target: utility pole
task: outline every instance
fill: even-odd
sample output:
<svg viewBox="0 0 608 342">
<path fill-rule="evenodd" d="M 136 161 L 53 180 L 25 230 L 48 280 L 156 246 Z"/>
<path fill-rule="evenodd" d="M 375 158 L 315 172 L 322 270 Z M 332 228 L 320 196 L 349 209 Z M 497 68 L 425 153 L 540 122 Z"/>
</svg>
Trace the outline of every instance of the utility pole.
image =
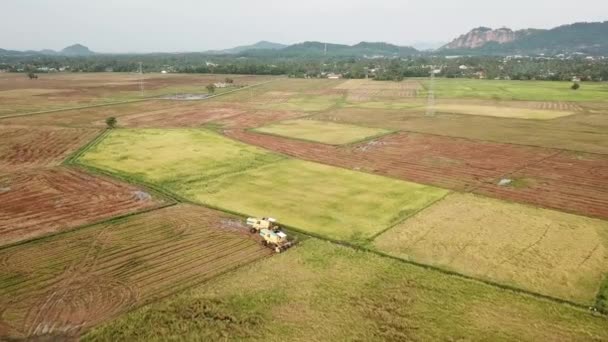
<svg viewBox="0 0 608 342">
<path fill-rule="evenodd" d="M 143 75 L 142 62 L 139 62 L 139 77 L 140 95 L 142 98 L 144 95 L 144 90 Z"/>
<path fill-rule="evenodd" d="M 431 69 L 430 81 L 428 89 L 427 108 L 426 112 L 426 116 L 431 116 L 431 117 L 435 115 L 435 92 L 434 94 L 435 86 L 435 74 L 434 65 Z"/>
</svg>

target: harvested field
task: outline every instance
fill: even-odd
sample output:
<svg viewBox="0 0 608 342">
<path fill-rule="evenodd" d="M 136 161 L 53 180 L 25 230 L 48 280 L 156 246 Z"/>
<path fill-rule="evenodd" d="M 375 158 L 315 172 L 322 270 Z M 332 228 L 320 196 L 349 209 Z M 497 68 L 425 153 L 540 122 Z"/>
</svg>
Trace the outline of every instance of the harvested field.
<svg viewBox="0 0 608 342">
<path fill-rule="evenodd" d="M 516 108 L 504 107 L 468 105 L 444 104 L 436 105 L 436 111 L 441 112 L 457 114 L 491 116 L 505 118 L 534 119 L 537 120 L 548 120 L 570 115 L 574 114 L 576 112 L 560 111 L 556 111 L 537 109 Z"/>
<path fill-rule="evenodd" d="M 555 111 L 580 112 L 584 111 L 583 105 L 587 105 L 584 103 L 556 101 L 547 102 L 547 101 L 542 102 L 524 101 L 508 101 L 506 102 L 500 102 L 495 105 L 502 107 L 519 107 L 544 110 Z"/>
<path fill-rule="evenodd" d="M 594 219 L 487 198 L 470 194 L 451 194 L 441 201 L 388 231 L 375 240 L 375 246 L 379 249 L 399 257 L 452 270 L 461 273 L 588 305 L 593 305 L 604 275 L 608 273 L 608 222 Z"/>
<path fill-rule="evenodd" d="M 293 111 L 263 110 L 252 110 L 240 115 L 232 116 L 215 121 L 213 122 L 225 128 L 229 129 L 238 128 L 243 129 L 259 127 L 275 122 L 301 117 L 307 114 Z"/>
<path fill-rule="evenodd" d="M 169 113 L 173 111 L 179 111 L 186 108 L 190 109 L 197 104 L 190 102 L 189 103 L 159 100 L 144 101 L 91 108 L 67 110 L 43 114 L 31 115 L 0 119 L 0 123 L 9 125 L 23 125 L 32 126 L 49 125 L 79 127 L 105 127 L 105 119 L 109 117 L 117 117 L 120 126 L 121 118 L 124 116 L 150 113 Z"/>
<path fill-rule="evenodd" d="M 90 141 L 101 132 L 99 129 L 90 129 L 46 127 L 4 126 L 0 126 L 0 172 L 11 172 L 40 167 L 46 167 L 58 165 L 72 153 Z"/>
<path fill-rule="evenodd" d="M 197 127 L 209 122 L 216 121 L 246 114 L 247 112 L 245 109 L 233 107 L 212 105 L 202 105 L 196 106 L 181 107 L 145 112 L 137 114 L 126 115 L 120 119 L 120 126 L 125 127 L 148 127 L 152 128 L 157 127 Z"/>
<path fill-rule="evenodd" d="M 212 178 L 253 168 L 280 160 L 284 157 L 228 139 L 208 130 L 201 129 L 122 129 L 113 131 L 79 158 L 78 162 L 115 172 L 125 174 L 142 181 L 151 182 L 162 185 L 169 189 L 179 185 Z"/>
<path fill-rule="evenodd" d="M 395 178 L 462 191 L 469 191 L 501 199 L 506 199 L 589 216 L 608 218 L 608 193 L 607 164 L 608 156 L 579 153 L 570 153 L 557 150 L 478 141 L 412 133 L 399 133 L 356 145 L 343 148 L 310 142 L 292 140 L 274 136 L 231 130 L 224 133 L 238 140 L 298 158 L 346 168 L 370 172 Z M 503 177 L 518 179 L 517 186 L 497 186 L 498 181 Z"/>
<path fill-rule="evenodd" d="M 401 133 L 390 135 L 356 145 L 340 148 L 315 143 L 285 139 L 280 137 L 236 131 L 226 131 L 229 136 L 245 142 L 299 158 L 352 169 L 362 170 L 401 179 L 430 184 L 456 190 L 469 190 L 485 181 L 492 181 L 499 176 L 516 170 L 535 160 L 540 160 L 557 152 L 552 150 L 475 141 L 412 133 Z"/>
<path fill-rule="evenodd" d="M 292 97 L 298 93 L 293 92 L 273 91 L 269 91 L 258 96 L 256 96 L 255 101 L 262 104 L 269 104 L 284 103 L 288 101 Z"/>
<path fill-rule="evenodd" d="M 514 186 L 500 187 L 495 182 L 485 183 L 474 191 L 488 196 L 508 199 L 576 213 L 608 219 L 608 155 L 603 155 L 567 152 L 561 152 L 538 162 L 533 162 L 508 176 L 516 181 Z"/>
<path fill-rule="evenodd" d="M 414 80 L 408 80 L 400 82 L 394 82 L 351 79 L 337 86 L 336 89 L 345 90 L 347 91 L 347 100 L 350 102 L 363 102 L 385 100 L 397 100 L 401 98 L 413 98 L 417 97 L 419 92 L 422 88 L 419 82 Z"/>
<path fill-rule="evenodd" d="M 3 245 L 25 240 L 95 222 L 104 219 L 162 205 L 165 200 L 143 192 L 139 188 L 105 178 L 66 168 L 53 168 L 44 170 L 18 172 L 4 175 L 0 174 L 0 244 Z"/>
<path fill-rule="evenodd" d="M 391 108 L 383 106 L 375 106 L 373 110 L 356 108 L 343 108 L 316 115 L 312 118 L 322 120 L 355 124 L 370 127 L 375 127 L 395 130 L 399 129 L 408 131 L 499 142 L 553 148 L 557 148 L 587 152 L 608 154 L 608 116 L 599 111 L 595 113 L 584 113 L 548 120 L 536 120 L 505 118 L 498 118 L 474 115 L 465 115 L 438 113 L 431 118 L 424 115 L 426 109 L 423 105 L 418 108 L 404 109 Z"/>
<path fill-rule="evenodd" d="M 591 314 L 587 311 L 443 274 L 363 252 L 309 238 L 286 253 L 244 267 L 214 279 L 183 293 L 139 309 L 93 330 L 84 337 L 83 341 L 130 340 L 279 341 L 491 341 L 602 341 L 608 339 L 608 318 Z M 285 270 L 282 277 L 277 275 L 278 270 Z"/>
<path fill-rule="evenodd" d="M 287 120 L 255 129 L 256 132 L 271 134 L 292 138 L 313 141 L 335 145 L 346 144 L 390 133 L 388 130 L 344 124 L 340 124 L 323 121 L 301 119 L 297 120 Z"/>
<path fill-rule="evenodd" d="M 226 271 L 271 254 L 270 249 L 264 247 L 244 229 L 241 220 L 206 208 L 184 205 L 178 205 L 93 226 L 71 232 L 0 250 L 0 338 L 19 338 L 45 335 L 48 339 L 75 337 L 90 327 L 113 318 L 138 306 L 199 283 Z"/>
<path fill-rule="evenodd" d="M 261 217 L 272 213 L 281 223 L 335 239 L 346 240 L 357 243 L 369 238 L 432 203 L 446 194 L 447 190 L 377 176 L 298 160 L 285 160 L 212 179 L 175 185 L 173 190 L 187 198 L 198 202 L 240 213 Z"/>
<path fill-rule="evenodd" d="M 340 95 L 301 95 L 299 96 L 290 98 L 286 102 L 282 103 L 259 104 L 256 108 L 263 109 L 282 110 L 308 112 L 319 112 L 327 110 L 338 105 L 342 102 L 344 97 Z"/>
<path fill-rule="evenodd" d="M 132 73 L 98 73 L 86 74 L 66 73 L 40 74 L 39 79 L 30 80 L 23 74 L 8 74 L 0 75 L 0 95 L 3 105 L 0 109 L 0 117 L 14 114 L 109 103 L 141 98 L 139 83 L 140 75 Z M 207 84 L 224 80 L 225 75 L 148 74 L 144 74 L 145 97 L 179 93 L 208 93 L 205 88 Z M 265 76 L 243 76 L 235 75 L 230 77 L 239 85 L 249 85 L 273 78 Z"/>
<path fill-rule="evenodd" d="M 500 100 L 545 101 L 570 101 L 575 102 L 598 101 L 606 101 L 608 98 L 608 85 L 601 82 L 586 82 L 582 91 L 575 91 L 570 88 L 571 82 L 539 81 L 508 81 L 486 80 L 460 79 L 437 79 L 435 85 L 435 93 L 438 98 L 470 98 Z M 425 80 L 421 83 L 428 89 L 428 80 Z"/>
</svg>

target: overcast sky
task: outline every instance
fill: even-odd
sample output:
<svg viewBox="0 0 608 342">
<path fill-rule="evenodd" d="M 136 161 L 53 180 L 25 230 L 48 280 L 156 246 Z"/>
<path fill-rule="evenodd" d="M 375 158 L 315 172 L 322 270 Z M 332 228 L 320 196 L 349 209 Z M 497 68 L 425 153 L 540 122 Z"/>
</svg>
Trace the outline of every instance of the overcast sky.
<svg viewBox="0 0 608 342">
<path fill-rule="evenodd" d="M 446 42 L 478 26 L 521 28 L 548 28 L 579 21 L 608 21 L 608 0 L 434 0 L 370 0 L 217 0 L 213 1 L 201 0 L 2 0 L 0 8 L 0 48 L 21 50 L 50 48 L 56 50 L 75 43 L 81 43 L 98 52 L 200 51 L 225 48 L 267 40 L 288 44 L 310 40 L 352 44 L 361 41 L 383 41 L 403 45 L 415 42 Z"/>
</svg>

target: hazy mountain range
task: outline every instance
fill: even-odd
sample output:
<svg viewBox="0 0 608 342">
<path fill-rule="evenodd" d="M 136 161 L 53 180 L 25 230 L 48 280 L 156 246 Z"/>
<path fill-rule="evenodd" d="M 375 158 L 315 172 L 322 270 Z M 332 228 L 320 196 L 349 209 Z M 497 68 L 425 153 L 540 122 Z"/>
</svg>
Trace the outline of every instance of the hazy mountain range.
<svg viewBox="0 0 608 342">
<path fill-rule="evenodd" d="M 210 55 L 231 55 L 249 57 L 317 57 L 321 56 L 338 57 L 391 57 L 427 54 L 450 55 L 498 55 L 519 54 L 526 55 L 572 53 L 579 52 L 589 54 L 608 55 L 608 21 L 603 22 L 581 23 L 560 26 L 552 29 L 528 29 L 515 31 L 508 28 L 493 29 L 486 27 L 478 27 L 435 50 L 429 51 L 422 51 L 410 46 L 400 46 L 383 42 L 363 42 L 353 45 L 349 45 L 310 41 L 290 45 L 286 45 L 267 41 L 263 41 L 250 45 L 239 46 L 223 50 L 211 50 L 200 53 Z M 59 51 L 48 50 L 34 51 L 17 51 L 0 49 L 0 56 L 54 55 L 63 56 L 88 56 L 96 54 L 84 46 L 80 44 L 76 44 Z"/>
</svg>

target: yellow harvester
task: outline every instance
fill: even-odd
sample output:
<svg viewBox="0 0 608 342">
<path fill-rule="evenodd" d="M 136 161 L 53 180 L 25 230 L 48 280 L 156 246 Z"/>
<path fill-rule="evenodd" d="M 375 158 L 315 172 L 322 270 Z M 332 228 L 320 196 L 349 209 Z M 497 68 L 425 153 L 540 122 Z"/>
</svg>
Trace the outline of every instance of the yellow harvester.
<svg viewBox="0 0 608 342">
<path fill-rule="evenodd" d="M 289 240 L 286 233 L 284 233 L 276 223 L 275 218 L 267 218 L 265 217 L 261 219 L 253 218 L 247 218 L 247 225 L 251 227 L 249 232 L 254 233 L 259 232 L 259 234 L 262 239 L 262 244 L 272 249 L 276 252 L 279 253 L 289 248 L 294 245 L 294 241 Z"/>
</svg>

